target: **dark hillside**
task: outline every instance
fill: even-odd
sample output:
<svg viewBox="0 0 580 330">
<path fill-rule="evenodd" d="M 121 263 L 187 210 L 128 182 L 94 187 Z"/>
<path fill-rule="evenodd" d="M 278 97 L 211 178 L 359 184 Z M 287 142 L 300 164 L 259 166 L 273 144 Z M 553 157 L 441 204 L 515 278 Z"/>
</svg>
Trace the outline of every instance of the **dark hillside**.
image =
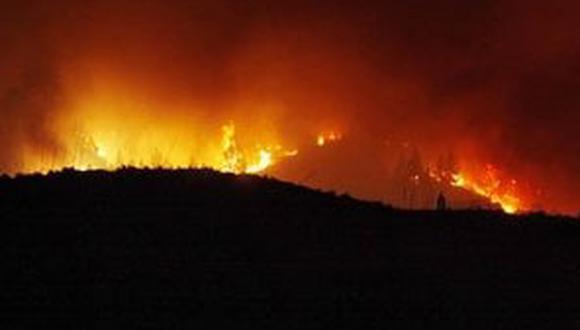
<svg viewBox="0 0 580 330">
<path fill-rule="evenodd" d="M 580 311 L 577 302 L 580 296 L 580 226 L 573 219 L 534 215 L 520 217 L 481 211 L 415 212 L 395 210 L 377 203 L 363 202 L 270 179 L 223 174 L 207 170 L 129 170 L 81 172 L 69 171 L 44 175 L 0 179 L 1 320 L 46 327 L 48 323 L 80 329 L 232 327 L 253 329 L 272 328 L 345 328 L 349 329 L 454 327 L 466 329 L 569 328 L 580 327 Z"/>
</svg>

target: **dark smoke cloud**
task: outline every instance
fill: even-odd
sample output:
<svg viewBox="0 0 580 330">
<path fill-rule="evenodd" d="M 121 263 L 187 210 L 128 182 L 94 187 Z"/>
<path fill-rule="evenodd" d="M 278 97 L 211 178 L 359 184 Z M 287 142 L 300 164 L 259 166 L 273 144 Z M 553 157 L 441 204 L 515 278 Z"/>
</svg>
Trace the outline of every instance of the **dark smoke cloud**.
<svg viewBox="0 0 580 330">
<path fill-rule="evenodd" d="M 549 191 L 546 206 L 571 213 L 580 209 L 580 148 L 578 131 L 580 96 L 576 91 L 580 78 L 580 45 L 576 28 L 580 6 L 576 1 L 492 0 L 387 1 L 362 3 L 351 1 L 91 1 L 84 3 L 62 1 L 4 2 L 0 11 L 0 42 L 4 51 L 0 55 L 0 138 L 4 142 L 0 157 L 0 169 L 9 170 L 22 147 L 59 149 L 47 123 L 60 111 L 64 85 L 91 86 L 88 77 L 96 73 L 121 77 L 127 84 L 160 101 L 188 100 L 200 105 L 193 115 L 200 117 L 228 118 L 236 104 L 276 104 L 276 110 L 268 110 L 267 117 L 279 123 L 283 135 L 305 136 L 322 124 L 342 125 L 352 132 L 382 140 L 391 136 L 414 142 L 428 153 L 439 153 L 447 150 L 499 163 L 509 172 Z M 259 110 L 249 113 L 235 115 L 258 120 L 264 114 Z M 178 110 L 165 109 L 167 117 Z"/>
</svg>

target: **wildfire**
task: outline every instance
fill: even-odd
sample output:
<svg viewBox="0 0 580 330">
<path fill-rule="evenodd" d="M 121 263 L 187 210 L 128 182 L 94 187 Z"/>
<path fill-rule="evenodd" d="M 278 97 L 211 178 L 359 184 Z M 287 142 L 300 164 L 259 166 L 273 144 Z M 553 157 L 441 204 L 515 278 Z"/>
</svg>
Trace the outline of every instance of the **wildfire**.
<svg viewBox="0 0 580 330">
<path fill-rule="evenodd" d="M 471 177 L 464 173 L 458 173 L 452 174 L 452 179 L 450 183 L 452 186 L 461 188 L 489 199 L 492 203 L 500 205 L 504 212 L 511 214 L 519 212 L 523 209 L 523 205 L 522 201 L 517 195 L 517 181 L 512 179 L 505 182 L 498 178 L 496 169 L 489 164 L 481 178 Z"/>
<path fill-rule="evenodd" d="M 210 168 L 223 172 L 256 174 L 263 173 L 283 159 L 296 156 L 299 150 L 289 149 L 282 146 L 275 133 L 266 126 L 254 125 L 250 122 L 252 130 L 248 133 L 242 129 L 238 130 L 233 120 L 221 126 L 199 125 L 185 121 L 177 121 L 165 122 L 161 125 L 150 125 L 148 118 L 134 117 L 121 122 L 113 112 L 98 112 L 102 108 L 107 109 L 107 103 L 101 104 L 97 102 L 93 108 L 87 108 L 86 120 L 78 120 L 79 124 L 66 122 L 59 131 L 62 148 L 46 150 L 22 150 L 23 158 L 15 167 L 14 173 L 46 172 L 66 168 L 73 168 L 79 170 L 102 169 L 113 170 L 127 166 L 140 168 L 153 167 L 161 167 L 170 169 L 200 167 Z M 421 188 L 430 175 L 431 182 L 450 187 L 456 187 L 484 197 L 492 203 L 497 204 L 507 213 L 514 213 L 525 209 L 517 182 L 513 180 L 505 180 L 492 165 L 488 166 L 482 171 L 475 171 L 446 166 L 421 170 L 420 163 L 410 172 L 406 171 L 403 175 L 409 179 L 412 185 L 406 193 L 407 198 L 415 199 L 413 192 Z M 324 130 L 316 136 L 314 145 L 321 148 L 330 146 L 342 140 L 343 134 L 335 130 Z"/>
<path fill-rule="evenodd" d="M 259 143 L 252 147 L 242 147 L 237 139 L 235 123 L 231 122 L 221 127 L 221 142 L 214 148 L 211 140 L 205 145 L 196 150 L 195 145 L 188 143 L 189 139 L 173 142 L 171 138 L 164 139 L 153 135 L 144 143 L 137 141 L 122 142 L 118 139 L 112 138 L 98 130 L 74 134 L 70 134 L 70 147 L 66 153 L 57 156 L 30 154 L 21 173 L 45 172 L 67 168 L 73 168 L 80 171 L 95 169 L 102 169 L 113 170 L 127 166 L 140 168 L 151 167 L 161 167 L 171 169 L 191 167 L 208 167 L 222 172 L 255 174 L 262 173 L 281 159 L 298 155 L 298 150 L 287 150 L 276 143 Z"/>
<path fill-rule="evenodd" d="M 331 132 L 326 132 L 320 133 L 317 137 L 316 142 L 317 146 L 322 147 L 330 143 L 337 142 L 335 141 L 339 141 L 342 139 L 342 135 L 339 133 L 335 133 L 337 132 L 329 131 Z"/>
<path fill-rule="evenodd" d="M 235 134 L 235 127 L 233 123 L 222 126 L 222 134 L 223 162 L 217 169 L 225 172 L 240 173 L 246 173 L 253 174 L 262 172 L 274 164 L 279 159 L 283 157 L 291 157 L 298 154 L 298 150 L 286 151 L 279 145 L 264 147 L 257 147 L 255 152 L 246 155 L 239 149 Z"/>
<path fill-rule="evenodd" d="M 226 125 L 222 126 L 222 139 L 223 161 L 219 168 L 220 170 L 228 172 L 232 172 L 236 173 L 243 172 L 245 164 L 244 163 L 244 159 L 241 152 L 238 150 L 237 143 L 235 137 L 235 127 L 233 123 L 231 123 Z"/>
</svg>

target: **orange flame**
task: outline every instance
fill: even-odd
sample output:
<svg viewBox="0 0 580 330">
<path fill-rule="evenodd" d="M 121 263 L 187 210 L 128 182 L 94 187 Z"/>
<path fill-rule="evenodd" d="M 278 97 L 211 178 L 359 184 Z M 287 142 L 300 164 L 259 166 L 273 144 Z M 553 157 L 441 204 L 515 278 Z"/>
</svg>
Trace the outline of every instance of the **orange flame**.
<svg viewBox="0 0 580 330">
<path fill-rule="evenodd" d="M 464 189 L 483 197 L 489 199 L 492 203 L 500 205 L 504 212 L 512 214 L 522 211 L 524 209 L 522 199 L 517 194 L 517 181 L 513 179 L 505 183 L 499 179 L 493 166 L 488 165 L 482 178 L 478 179 L 461 172 L 459 173 L 452 174 L 452 181 L 450 182 L 452 186 Z"/>
<path fill-rule="evenodd" d="M 170 169 L 192 167 L 208 167 L 223 172 L 256 174 L 264 172 L 282 158 L 298 155 L 298 150 L 286 150 L 278 144 L 259 144 L 252 148 L 243 148 L 238 144 L 235 125 L 231 122 L 221 127 L 221 143 L 218 151 L 214 152 L 206 150 L 199 151 L 183 142 L 175 146 L 170 145 L 163 139 L 156 139 L 154 135 L 143 146 L 136 140 L 134 144 L 121 142 L 97 131 L 92 134 L 73 134 L 69 141 L 70 147 L 66 154 L 55 157 L 43 157 L 33 153 L 28 154 L 26 166 L 18 172 L 25 173 L 39 172 L 44 173 L 65 168 L 73 168 L 80 171 L 92 169 L 103 169 L 112 170 L 127 166 L 142 168 L 147 167 L 161 167 Z M 191 157 L 198 151 L 197 162 Z"/>
<path fill-rule="evenodd" d="M 270 146 L 264 147 L 257 147 L 254 152 L 247 152 L 244 156 L 244 152 L 240 151 L 237 144 L 235 133 L 235 127 L 233 123 L 222 126 L 222 144 L 224 159 L 221 165 L 217 169 L 225 172 L 254 174 L 263 172 L 278 160 L 283 157 L 292 157 L 298 154 L 298 150 L 286 151 L 279 145 Z"/>
</svg>

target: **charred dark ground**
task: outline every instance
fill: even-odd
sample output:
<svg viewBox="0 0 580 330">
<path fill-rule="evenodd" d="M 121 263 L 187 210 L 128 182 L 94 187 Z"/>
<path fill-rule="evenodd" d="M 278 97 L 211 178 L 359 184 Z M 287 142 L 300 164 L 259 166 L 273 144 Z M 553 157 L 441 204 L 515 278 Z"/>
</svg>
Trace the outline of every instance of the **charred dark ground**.
<svg viewBox="0 0 580 330">
<path fill-rule="evenodd" d="M 0 179 L 0 201 L 1 319 L 44 326 L 49 323 L 85 328 L 154 328 L 169 329 L 179 326 L 263 328 L 422 328 L 443 325 L 472 329 L 559 328 L 580 326 L 577 300 L 580 293 L 579 275 L 580 225 L 572 219 L 540 215 L 514 216 L 482 211 L 412 212 L 392 209 L 381 204 L 360 201 L 265 178 L 222 174 L 207 170 L 166 171 L 125 169 L 113 173 L 101 171 L 87 172 L 66 171 L 45 176 L 25 176 Z"/>
</svg>

